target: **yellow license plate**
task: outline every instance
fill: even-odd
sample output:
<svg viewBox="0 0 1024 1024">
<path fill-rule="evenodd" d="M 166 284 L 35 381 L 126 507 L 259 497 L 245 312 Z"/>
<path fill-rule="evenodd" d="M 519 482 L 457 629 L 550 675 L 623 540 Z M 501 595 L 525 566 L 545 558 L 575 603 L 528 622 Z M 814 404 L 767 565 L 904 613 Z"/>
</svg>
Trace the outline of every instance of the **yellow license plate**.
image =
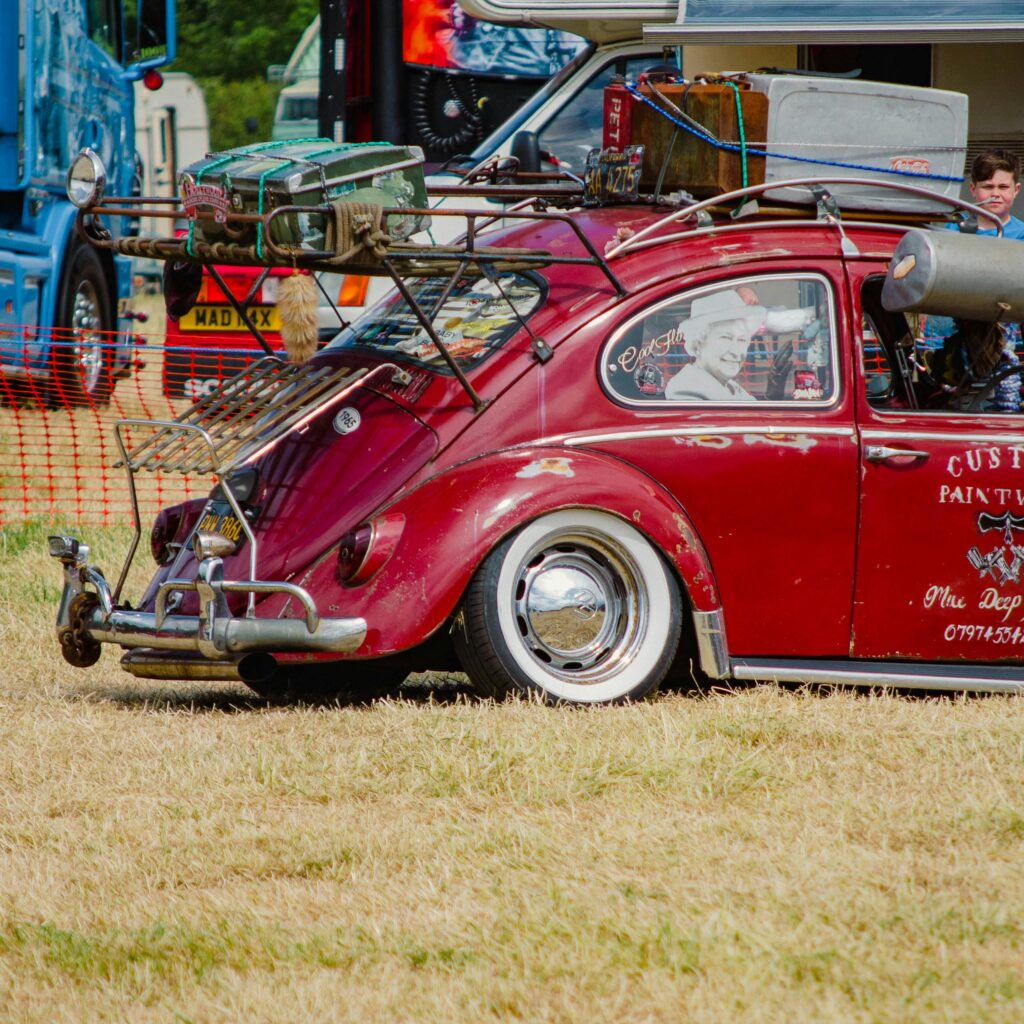
<svg viewBox="0 0 1024 1024">
<path fill-rule="evenodd" d="M 179 326 L 182 331 L 247 331 L 247 327 L 239 315 L 232 307 L 225 305 L 197 305 L 180 318 Z M 280 316 L 277 306 L 256 306 L 248 309 L 247 313 L 255 326 L 261 331 L 280 331 Z"/>
<path fill-rule="evenodd" d="M 204 532 L 218 533 L 236 542 L 242 539 L 243 533 L 241 522 L 231 513 L 220 515 L 214 512 L 207 512 L 199 523 L 198 530 Z"/>
</svg>

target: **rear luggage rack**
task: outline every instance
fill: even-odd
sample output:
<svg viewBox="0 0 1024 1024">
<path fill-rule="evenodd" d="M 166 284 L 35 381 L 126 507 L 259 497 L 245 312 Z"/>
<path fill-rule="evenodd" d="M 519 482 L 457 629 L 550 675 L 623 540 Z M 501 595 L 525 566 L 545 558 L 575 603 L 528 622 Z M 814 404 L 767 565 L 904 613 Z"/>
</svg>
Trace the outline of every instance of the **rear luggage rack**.
<svg viewBox="0 0 1024 1024">
<path fill-rule="evenodd" d="M 116 422 L 115 435 L 121 457 L 116 466 L 126 468 L 135 522 L 135 534 L 112 599 L 117 602 L 141 538 L 141 520 L 134 477 L 139 471 L 214 474 L 249 543 L 250 579 L 257 580 L 257 541 L 227 480 L 228 475 L 270 451 L 285 437 L 332 408 L 356 390 L 384 376 L 402 382 L 408 374 L 394 363 L 384 363 L 369 369 L 333 368 L 315 364 L 294 365 L 269 356 L 258 360 L 174 420 L 122 419 Z M 143 432 L 129 447 L 127 434 L 134 432 Z"/>
<path fill-rule="evenodd" d="M 369 369 L 333 368 L 315 364 L 294 365 L 270 356 L 256 361 L 172 421 L 125 419 L 118 421 L 118 427 L 151 428 L 148 435 L 130 448 L 122 447 L 122 460 L 117 463 L 134 473 L 140 470 L 206 474 L 230 472 L 267 452 L 287 434 L 336 403 L 367 377 L 390 371 L 392 376 L 400 370 L 391 362 Z"/>
</svg>

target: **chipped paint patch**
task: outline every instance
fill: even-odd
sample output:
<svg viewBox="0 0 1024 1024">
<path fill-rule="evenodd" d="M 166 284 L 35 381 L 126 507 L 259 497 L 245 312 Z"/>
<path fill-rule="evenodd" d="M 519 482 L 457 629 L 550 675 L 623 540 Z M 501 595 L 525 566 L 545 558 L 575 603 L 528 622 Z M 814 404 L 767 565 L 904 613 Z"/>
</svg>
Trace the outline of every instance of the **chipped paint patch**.
<svg viewBox="0 0 1024 1024">
<path fill-rule="evenodd" d="M 749 251 L 741 247 L 737 247 L 737 251 L 725 251 L 726 247 L 716 248 L 718 255 L 718 266 L 725 266 L 748 261 L 750 257 Z M 757 252 L 758 258 L 775 257 L 792 257 L 793 251 L 783 248 L 776 248 Z"/>
<path fill-rule="evenodd" d="M 727 436 L 710 434 L 706 435 L 682 436 L 674 436 L 673 440 L 675 444 L 696 447 L 718 449 L 723 449 L 729 447 L 732 443 L 732 438 Z"/>
<path fill-rule="evenodd" d="M 673 519 L 677 529 L 687 547 L 693 550 L 699 550 L 699 545 L 690 525 L 684 517 L 677 513 L 673 513 Z"/>
<path fill-rule="evenodd" d="M 815 447 L 818 443 L 816 439 L 805 434 L 747 434 L 743 435 L 744 443 L 749 445 L 764 443 L 774 446 L 794 449 L 806 453 Z"/>
<path fill-rule="evenodd" d="M 483 521 L 482 527 L 486 532 L 504 517 L 515 510 L 523 501 L 533 496 L 529 491 L 527 494 L 504 498 L 498 502 L 491 512 Z"/>
<path fill-rule="evenodd" d="M 517 478 L 532 478 L 544 474 L 558 475 L 570 478 L 576 476 L 571 467 L 571 459 L 562 457 L 540 459 L 524 467 L 516 474 Z"/>
</svg>

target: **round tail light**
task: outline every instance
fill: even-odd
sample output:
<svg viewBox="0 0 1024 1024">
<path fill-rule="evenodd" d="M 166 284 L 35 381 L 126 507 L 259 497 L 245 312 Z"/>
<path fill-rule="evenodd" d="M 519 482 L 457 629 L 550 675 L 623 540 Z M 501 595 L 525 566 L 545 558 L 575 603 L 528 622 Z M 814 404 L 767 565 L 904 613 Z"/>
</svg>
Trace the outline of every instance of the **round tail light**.
<svg viewBox="0 0 1024 1024">
<path fill-rule="evenodd" d="M 339 544 L 337 569 L 339 581 L 348 586 L 355 586 L 367 582 L 380 570 L 392 555 L 404 529 L 405 517 L 401 514 L 382 515 L 370 523 L 361 524 L 343 536 Z"/>
<path fill-rule="evenodd" d="M 150 545 L 152 555 L 157 565 L 162 565 L 169 561 L 173 554 L 170 545 L 177 532 L 180 521 L 182 509 L 181 504 L 170 508 L 161 509 L 157 514 L 151 530 Z"/>
<path fill-rule="evenodd" d="M 151 530 L 150 545 L 152 556 L 158 565 L 168 564 L 175 557 L 200 516 L 206 504 L 206 499 L 198 498 L 162 509 L 158 512 Z"/>
<path fill-rule="evenodd" d="M 373 538 L 373 528 L 371 524 L 365 523 L 346 533 L 340 542 L 338 554 L 338 575 L 341 583 L 352 583 L 363 566 Z"/>
</svg>

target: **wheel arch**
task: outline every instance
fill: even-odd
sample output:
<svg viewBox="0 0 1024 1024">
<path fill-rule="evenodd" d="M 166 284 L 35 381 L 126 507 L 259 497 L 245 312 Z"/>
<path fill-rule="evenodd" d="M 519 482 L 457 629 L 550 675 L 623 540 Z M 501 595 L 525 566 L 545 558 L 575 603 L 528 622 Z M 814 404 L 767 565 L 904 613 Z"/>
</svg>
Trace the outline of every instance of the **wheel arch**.
<svg viewBox="0 0 1024 1024">
<path fill-rule="evenodd" d="M 489 553 L 520 527 L 548 513 L 578 507 L 610 513 L 630 524 L 650 541 L 674 574 L 692 615 L 720 614 L 720 598 L 708 555 L 684 509 L 663 487 L 631 465 L 598 453 L 539 446 L 483 456 L 442 471 L 399 497 L 376 515 L 404 516 L 402 536 L 384 567 L 362 587 L 343 588 L 336 579 L 337 545 L 325 552 L 298 580 L 321 606 L 343 607 L 346 613 L 365 616 L 368 624 L 367 641 L 357 656 L 381 656 L 409 648 L 435 632 L 455 613 L 473 575 Z"/>
</svg>

